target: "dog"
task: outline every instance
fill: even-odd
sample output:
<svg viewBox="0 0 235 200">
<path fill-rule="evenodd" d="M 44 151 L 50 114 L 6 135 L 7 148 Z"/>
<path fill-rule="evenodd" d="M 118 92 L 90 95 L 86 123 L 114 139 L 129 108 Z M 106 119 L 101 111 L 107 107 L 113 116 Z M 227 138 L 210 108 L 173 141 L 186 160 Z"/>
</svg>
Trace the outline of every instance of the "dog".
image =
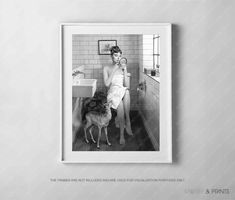
<svg viewBox="0 0 235 200">
<path fill-rule="evenodd" d="M 111 102 L 108 102 L 104 104 L 105 108 L 105 112 L 104 113 L 100 113 L 95 111 L 91 111 L 85 114 L 85 124 L 84 126 L 85 140 L 88 144 L 89 142 L 87 138 L 87 130 L 89 127 L 89 132 L 91 137 L 91 141 L 92 139 L 93 143 L 97 143 L 94 139 L 92 132 L 93 126 L 97 126 L 99 130 L 97 144 L 97 147 L 99 150 L 100 146 L 100 141 L 102 128 L 104 128 L 105 132 L 106 140 L 108 145 L 111 146 L 111 143 L 109 142 L 107 130 L 107 126 L 109 125 L 109 121 L 110 121 L 112 117 L 111 110 Z"/>
</svg>

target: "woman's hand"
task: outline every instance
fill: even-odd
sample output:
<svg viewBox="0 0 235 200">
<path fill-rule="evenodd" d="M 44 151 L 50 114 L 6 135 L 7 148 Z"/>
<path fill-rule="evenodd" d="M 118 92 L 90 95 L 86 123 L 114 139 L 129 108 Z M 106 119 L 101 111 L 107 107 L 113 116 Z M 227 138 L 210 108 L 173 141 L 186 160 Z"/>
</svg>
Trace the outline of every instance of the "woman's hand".
<svg viewBox="0 0 235 200">
<path fill-rule="evenodd" d="M 119 67 L 123 70 L 122 71 L 126 73 L 127 71 L 127 66 L 124 64 L 123 64 Z"/>
</svg>

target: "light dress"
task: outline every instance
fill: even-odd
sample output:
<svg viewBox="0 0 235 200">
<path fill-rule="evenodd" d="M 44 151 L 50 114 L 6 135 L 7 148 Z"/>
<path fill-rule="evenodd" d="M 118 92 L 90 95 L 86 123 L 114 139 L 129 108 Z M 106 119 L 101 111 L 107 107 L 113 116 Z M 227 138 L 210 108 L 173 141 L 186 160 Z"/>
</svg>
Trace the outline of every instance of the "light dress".
<svg viewBox="0 0 235 200">
<path fill-rule="evenodd" d="M 111 82 L 111 84 L 108 91 L 107 99 L 108 103 L 110 101 L 112 102 L 112 106 L 110 106 L 114 109 L 117 109 L 120 103 L 124 96 L 127 89 L 127 87 L 124 87 L 123 84 L 124 79 L 124 75 L 119 73 L 115 73 Z"/>
</svg>

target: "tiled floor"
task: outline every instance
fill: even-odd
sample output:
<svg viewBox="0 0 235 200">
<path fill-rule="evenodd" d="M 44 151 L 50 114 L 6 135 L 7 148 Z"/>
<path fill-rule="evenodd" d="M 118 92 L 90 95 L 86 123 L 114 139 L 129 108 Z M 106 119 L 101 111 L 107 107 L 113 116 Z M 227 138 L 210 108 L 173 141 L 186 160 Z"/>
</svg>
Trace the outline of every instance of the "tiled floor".
<svg viewBox="0 0 235 200">
<path fill-rule="evenodd" d="M 75 142 L 73 146 L 73 151 L 155 151 L 150 140 L 146 131 L 140 115 L 139 115 L 138 111 L 131 111 L 130 114 L 132 129 L 134 136 L 130 136 L 125 133 L 125 137 L 126 141 L 125 145 L 121 145 L 119 144 L 120 134 L 119 128 L 116 128 L 115 125 L 114 119 L 117 113 L 113 112 L 112 111 L 112 116 L 113 116 L 109 124 L 108 129 L 108 133 L 109 141 L 110 141 L 112 145 L 111 146 L 107 146 L 104 132 L 103 130 L 100 142 L 100 149 L 97 149 L 96 144 L 92 143 L 89 133 L 87 135 L 90 142 L 90 144 L 86 144 L 84 137 L 84 132 L 83 128 L 77 133 L 77 137 Z M 96 140 L 97 140 L 98 132 L 98 128 L 96 127 L 94 128 L 93 129 L 93 135 L 95 139 Z"/>
</svg>

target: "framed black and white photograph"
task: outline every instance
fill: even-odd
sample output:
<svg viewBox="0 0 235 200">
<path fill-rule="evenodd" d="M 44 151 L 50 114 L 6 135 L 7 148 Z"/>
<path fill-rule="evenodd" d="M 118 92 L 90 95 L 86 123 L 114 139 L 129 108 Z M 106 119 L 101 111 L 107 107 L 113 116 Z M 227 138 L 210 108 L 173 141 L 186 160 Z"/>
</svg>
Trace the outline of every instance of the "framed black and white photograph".
<svg viewBox="0 0 235 200">
<path fill-rule="evenodd" d="M 171 24 L 165 23 L 63 23 L 60 28 L 61 38 L 61 161 L 65 163 L 172 163 L 172 123 L 171 92 Z M 98 42 L 98 55 L 97 52 L 97 40 Z"/>
<path fill-rule="evenodd" d="M 108 55 L 112 54 L 110 52 L 110 50 L 112 46 L 116 46 L 117 44 L 117 40 L 98 40 L 98 51 L 99 55 Z"/>
</svg>

